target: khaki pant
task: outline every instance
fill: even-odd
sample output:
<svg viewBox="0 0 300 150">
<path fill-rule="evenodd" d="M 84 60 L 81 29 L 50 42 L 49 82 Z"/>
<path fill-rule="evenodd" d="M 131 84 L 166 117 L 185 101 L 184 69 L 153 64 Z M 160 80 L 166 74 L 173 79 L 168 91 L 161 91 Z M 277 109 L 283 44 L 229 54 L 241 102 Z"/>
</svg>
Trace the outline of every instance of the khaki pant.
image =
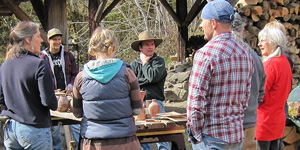
<svg viewBox="0 0 300 150">
<path fill-rule="evenodd" d="M 257 142 L 255 138 L 255 127 L 251 128 L 248 128 L 244 130 L 245 134 L 245 141 L 244 139 L 242 150 L 257 150 Z"/>
</svg>

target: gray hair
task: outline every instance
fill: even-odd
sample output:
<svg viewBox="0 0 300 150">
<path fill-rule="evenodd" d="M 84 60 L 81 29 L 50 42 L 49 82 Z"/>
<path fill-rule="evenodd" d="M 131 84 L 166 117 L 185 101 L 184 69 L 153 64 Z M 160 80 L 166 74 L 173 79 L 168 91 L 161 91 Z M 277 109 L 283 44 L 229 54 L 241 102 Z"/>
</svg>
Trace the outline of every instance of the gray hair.
<svg viewBox="0 0 300 150">
<path fill-rule="evenodd" d="M 241 32 L 245 25 L 244 20 L 243 22 L 241 15 L 240 17 L 239 13 L 236 12 L 234 15 L 234 20 L 232 24 L 232 30 L 237 32 Z"/>
<path fill-rule="evenodd" d="M 259 32 L 258 36 L 259 40 L 261 39 L 265 39 L 269 41 L 271 45 L 272 43 L 278 47 L 274 50 L 272 52 L 268 57 L 264 58 L 263 62 L 273 57 L 277 57 L 283 54 L 285 47 L 286 49 L 287 41 L 286 36 L 284 34 L 280 29 L 276 28 L 265 28 Z"/>
<path fill-rule="evenodd" d="M 247 49 L 247 50 L 251 50 L 252 48 L 244 41 L 243 32 L 242 32 L 244 28 L 245 24 L 242 19 L 240 15 L 237 13 L 235 13 L 234 16 L 234 20 L 232 24 L 232 31 L 233 35 L 237 41 Z"/>
<path fill-rule="evenodd" d="M 39 24 L 34 22 L 28 21 L 24 21 L 20 22 L 13 28 L 12 29 L 9 36 L 9 44 L 7 48 L 6 59 L 10 58 L 14 58 L 19 56 L 22 51 L 25 51 L 24 46 L 24 42 L 26 37 L 32 38 L 32 37 L 39 29 Z"/>
</svg>

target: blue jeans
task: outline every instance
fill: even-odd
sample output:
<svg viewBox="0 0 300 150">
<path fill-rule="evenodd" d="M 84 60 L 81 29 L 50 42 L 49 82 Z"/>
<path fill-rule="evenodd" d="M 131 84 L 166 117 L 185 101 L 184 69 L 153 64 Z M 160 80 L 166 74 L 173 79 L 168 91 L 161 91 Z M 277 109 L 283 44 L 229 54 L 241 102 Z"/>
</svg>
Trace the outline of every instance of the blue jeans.
<svg viewBox="0 0 300 150">
<path fill-rule="evenodd" d="M 53 146 L 54 150 L 60 150 L 64 149 L 62 147 L 62 140 L 61 129 L 61 125 L 57 125 L 59 126 L 52 126 L 51 129 L 53 141 Z M 76 125 L 70 125 L 70 129 L 75 140 L 78 146 L 79 139 L 80 125 L 74 124 Z"/>
<path fill-rule="evenodd" d="M 4 145 L 6 148 L 6 150 L 18 150 L 22 149 L 39 150 L 52 150 L 52 139 L 51 135 L 50 128 L 38 128 L 28 125 L 23 124 L 14 120 L 15 119 L 12 119 L 3 127 L 4 131 Z"/>
<path fill-rule="evenodd" d="M 170 150 L 170 146 L 168 142 L 159 142 L 161 143 L 156 143 L 156 144 L 158 148 L 158 150 Z M 160 106 L 160 113 L 164 113 L 166 112 L 163 105 L 163 101 L 157 100 L 157 102 Z M 151 144 L 142 144 L 142 149 L 145 150 L 151 150 Z"/>
<path fill-rule="evenodd" d="M 70 125 L 70 128 L 73 136 L 78 146 L 79 139 L 80 127 L 80 125 L 78 124 L 73 124 L 75 125 Z"/>
<path fill-rule="evenodd" d="M 53 126 L 52 125 L 51 130 L 53 141 L 53 146 L 54 150 L 62 150 L 62 142 L 61 129 L 61 125 L 56 125 L 58 126 Z"/>
<path fill-rule="evenodd" d="M 242 148 L 243 142 L 236 143 L 232 144 L 230 144 L 226 142 L 216 138 L 210 136 L 202 135 L 202 142 L 195 144 L 192 143 L 193 150 L 240 150 Z"/>
</svg>

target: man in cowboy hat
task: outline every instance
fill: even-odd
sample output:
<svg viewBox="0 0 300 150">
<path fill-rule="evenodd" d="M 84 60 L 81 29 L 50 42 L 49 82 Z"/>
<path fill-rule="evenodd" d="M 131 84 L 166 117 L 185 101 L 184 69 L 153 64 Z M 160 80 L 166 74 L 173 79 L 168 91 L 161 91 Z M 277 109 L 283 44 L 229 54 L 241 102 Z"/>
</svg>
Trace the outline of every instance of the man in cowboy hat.
<svg viewBox="0 0 300 150">
<path fill-rule="evenodd" d="M 146 95 L 144 99 L 147 100 L 156 99 L 160 106 L 160 112 L 165 112 L 163 102 L 165 100 L 164 93 L 164 85 L 167 73 L 165 66 L 165 62 L 163 58 L 159 57 L 155 52 L 155 48 L 162 43 L 162 39 L 154 38 L 150 32 L 151 31 L 145 31 L 139 34 L 139 40 L 135 41 L 131 44 L 132 49 L 136 51 L 140 52 L 140 57 L 134 60 L 130 64 L 134 72 L 138 79 L 141 91 L 146 91 Z M 159 149 L 170 149 L 167 141 L 162 143 L 156 143 Z M 142 144 L 143 150 L 150 149 L 150 144 Z"/>
</svg>

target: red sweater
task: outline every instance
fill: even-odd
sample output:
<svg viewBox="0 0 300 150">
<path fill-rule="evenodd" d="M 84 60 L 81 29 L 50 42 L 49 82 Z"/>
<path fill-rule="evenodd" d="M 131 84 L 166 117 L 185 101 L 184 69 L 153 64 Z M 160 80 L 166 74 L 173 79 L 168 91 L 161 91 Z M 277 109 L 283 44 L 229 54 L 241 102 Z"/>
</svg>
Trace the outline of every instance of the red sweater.
<svg viewBox="0 0 300 150">
<path fill-rule="evenodd" d="M 266 75 L 265 90 L 265 94 L 262 103 L 258 106 L 257 115 L 257 123 L 255 136 L 257 140 L 264 141 L 270 141 L 278 139 L 282 137 L 285 125 L 286 118 L 285 114 L 284 107 L 289 95 L 291 87 L 292 73 L 289 63 L 287 59 L 283 54 L 279 57 L 275 57 L 271 58 L 263 63 L 264 69 Z"/>
</svg>

